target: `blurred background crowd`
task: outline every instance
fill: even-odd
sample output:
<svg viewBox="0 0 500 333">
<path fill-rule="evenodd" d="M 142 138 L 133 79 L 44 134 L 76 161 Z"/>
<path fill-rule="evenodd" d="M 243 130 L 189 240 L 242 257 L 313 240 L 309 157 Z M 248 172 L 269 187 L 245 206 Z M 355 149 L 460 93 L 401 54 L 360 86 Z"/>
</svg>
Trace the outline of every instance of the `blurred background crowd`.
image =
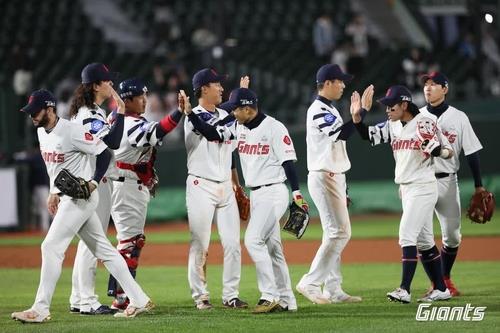
<svg viewBox="0 0 500 333">
<path fill-rule="evenodd" d="M 342 108 L 354 89 L 359 90 L 372 83 L 376 86 L 376 97 L 383 94 L 389 85 L 400 83 L 410 88 L 418 105 L 424 105 L 418 74 L 439 69 L 449 77 L 451 84 L 449 100 L 473 109 L 472 120 L 500 121 L 497 111 L 500 99 L 499 0 L 209 0 L 26 0 L 20 1 L 0 0 L 0 10 L 3 14 L 0 27 L 0 165 L 30 165 L 32 171 L 26 181 L 32 190 L 47 183 L 36 146 L 36 136 L 29 120 L 17 110 L 25 104 L 32 89 L 46 88 L 54 92 L 58 100 L 57 113 L 67 119 L 72 94 L 80 79 L 80 71 L 89 62 L 103 62 L 112 70 L 122 73 L 119 78 L 140 77 L 147 83 L 149 92 L 146 116 L 149 120 L 158 120 L 176 108 L 176 95 L 180 88 L 192 92 L 191 75 L 199 69 L 210 66 L 230 77 L 224 86 L 226 96 L 238 84 L 240 75 L 250 75 L 252 89 L 258 93 L 261 109 L 283 121 L 293 133 L 303 131 L 306 111 L 315 93 L 315 72 L 323 63 L 334 62 L 356 77 L 346 89 Z M 182 125 L 171 135 L 166 136 L 162 150 L 168 152 L 184 151 Z M 183 183 L 165 179 L 163 185 L 178 185 Z"/>
</svg>

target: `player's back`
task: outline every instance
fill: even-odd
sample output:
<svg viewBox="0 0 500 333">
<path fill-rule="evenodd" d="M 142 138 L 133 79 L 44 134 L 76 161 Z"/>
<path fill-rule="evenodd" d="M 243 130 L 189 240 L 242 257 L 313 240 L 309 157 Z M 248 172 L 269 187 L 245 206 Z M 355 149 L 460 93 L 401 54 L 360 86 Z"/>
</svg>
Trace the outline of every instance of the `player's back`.
<svg viewBox="0 0 500 333">
<path fill-rule="evenodd" d="M 319 100 L 315 100 L 311 105 L 307 111 L 306 128 L 307 158 L 308 171 L 324 171 L 336 173 L 343 173 L 349 170 L 351 166 L 347 153 L 345 140 L 337 140 L 343 121 L 339 112 L 335 107 L 326 104 Z"/>
</svg>

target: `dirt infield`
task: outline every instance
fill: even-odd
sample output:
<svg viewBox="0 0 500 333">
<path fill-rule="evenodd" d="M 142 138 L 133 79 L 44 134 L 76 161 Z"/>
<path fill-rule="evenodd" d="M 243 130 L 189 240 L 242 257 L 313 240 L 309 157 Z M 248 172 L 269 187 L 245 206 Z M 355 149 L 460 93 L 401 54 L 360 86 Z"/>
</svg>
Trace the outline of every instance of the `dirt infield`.
<svg viewBox="0 0 500 333">
<path fill-rule="evenodd" d="M 347 263 L 392 262 L 399 262 L 401 254 L 396 239 L 372 239 L 370 240 L 351 240 L 343 253 L 342 262 Z M 189 244 L 149 244 L 144 247 L 140 265 L 156 266 L 161 265 L 187 265 Z M 459 260 L 472 261 L 488 260 L 495 261 L 500 261 L 500 237 L 470 237 L 463 240 L 459 254 Z M 40 248 L 36 246 L 1 247 L 0 254 L 0 267 L 7 268 L 17 268 L 40 267 L 41 261 Z M 310 264 L 319 246 L 320 241 L 285 241 L 284 246 L 286 258 L 289 264 Z M 220 243 L 211 243 L 209 251 L 208 264 L 222 264 L 222 248 Z M 67 251 L 64 263 L 66 267 L 72 266 L 77 246 L 71 246 Z M 253 264 L 242 244 L 243 255 L 242 264 Z"/>
</svg>

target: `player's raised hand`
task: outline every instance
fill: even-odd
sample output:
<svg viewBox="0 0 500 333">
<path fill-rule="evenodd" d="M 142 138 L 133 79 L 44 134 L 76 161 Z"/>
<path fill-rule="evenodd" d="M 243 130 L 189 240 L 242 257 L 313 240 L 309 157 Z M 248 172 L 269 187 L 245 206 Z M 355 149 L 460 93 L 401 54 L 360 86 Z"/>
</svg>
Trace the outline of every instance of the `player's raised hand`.
<svg viewBox="0 0 500 333">
<path fill-rule="evenodd" d="M 247 88 L 247 89 L 249 88 L 250 80 L 249 76 L 243 76 L 242 78 L 241 76 L 240 83 L 240 88 Z"/>
<path fill-rule="evenodd" d="M 111 93 L 113 98 L 116 102 L 118 106 L 117 112 L 121 114 L 125 114 L 125 104 L 124 102 L 116 91 L 113 87 L 110 87 Z"/>
<path fill-rule="evenodd" d="M 354 123 L 358 123 L 361 122 L 361 99 L 359 93 L 356 91 L 354 91 L 351 96 L 351 99 L 350 112 Z"/>
<path fill-rule="evenodd" d="M 182 111 L 185 115 L 189 115 L 192 111 L 192 106 L 191 108 L 190 100 L 189 96 L 187 96 L 184 90 L 180 90 L 179 95 L 182 100 L 182 103 L 179 104 L 181 105 L 182 104 Z"/>
<path fill-rule="evenodd" d="M 374 87 L 372 84 L 365 89 L 361 98 L 361 107 L 367 111 L 371 111 L 370 110 L 372 106 L 374 91 Z"/>
</svg>

